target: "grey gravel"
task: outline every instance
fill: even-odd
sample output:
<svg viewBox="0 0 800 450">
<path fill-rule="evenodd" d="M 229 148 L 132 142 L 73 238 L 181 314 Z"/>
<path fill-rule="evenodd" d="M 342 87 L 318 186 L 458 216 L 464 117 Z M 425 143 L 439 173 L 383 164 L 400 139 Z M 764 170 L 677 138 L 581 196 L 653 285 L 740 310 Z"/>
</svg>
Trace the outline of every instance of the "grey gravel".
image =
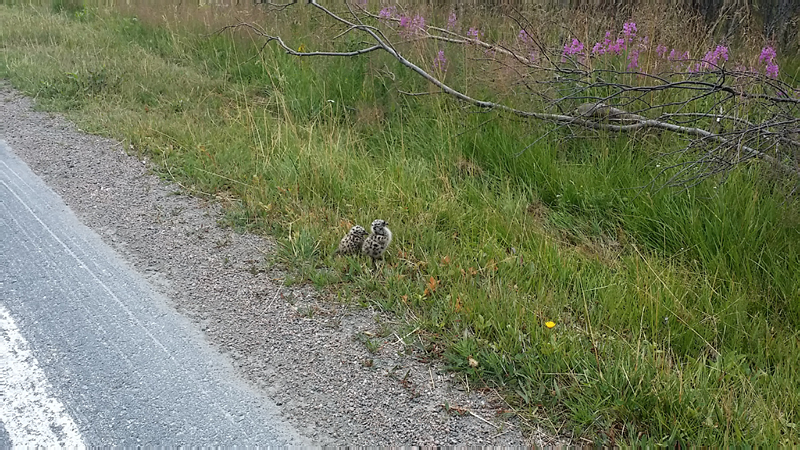
<svg viewBox="0 0 800 450">
<path fill-rule="evenodd" d="M 399 336 L 390 331 L 397 320 L 366 308 L 356 308 L 328 300 L 308 286 L 284 286 L 285 273 L 267 266 L 276 244 L 268 237 L 240 233 L 217 225 L 224 212 L 220 202 L 190 197 L 184 189 L 153 174 L 151 163 L 127 152 L 119 142 L 81 132 L 73 124 L 56 115 L 34 111 L 33 102 L 5 84 L 0 84 L 0 134 L 18 155 L 63 198 L 76 214 L 172 302 L 172 306 L 197 324 L 211 344 L 230 359 L 242 378 L 263 391 L 280 406 L 283 417 L 314 443 L 321 445 L 458 445 L 543 446 L 565 444 L 564 440 L 522 427 L 516 418 L 498 413 L 509 408 L 495 392 L 472 390 L 455 375 L 447 373 L 439 364 L 422 362 L 411 344 L 417 335 Z M 371 349 L 364 343 L 367 339 L 375 344 Z"/>
</svg>

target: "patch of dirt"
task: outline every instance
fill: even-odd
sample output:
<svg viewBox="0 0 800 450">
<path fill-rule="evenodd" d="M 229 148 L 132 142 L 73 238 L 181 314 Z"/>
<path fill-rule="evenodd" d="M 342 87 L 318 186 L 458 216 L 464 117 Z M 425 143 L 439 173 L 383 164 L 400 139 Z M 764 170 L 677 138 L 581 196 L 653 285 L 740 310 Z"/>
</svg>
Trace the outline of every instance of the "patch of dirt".
<svg viewBox="0 0 800 450">
<path fill-rule="evenodd" d="M 527 208 L 527 212 L 531 215 L 538 224 L 543 225 L 547 222 L 547 217 L 549 213 L 548 207 L 539 201 L 534 202 L 529 204 Z"/>
<path fill-rule="evenodd" d="M 317 445 L 500 445 L 504 446 L 565 444 L 541 432 L 523 434 L 517 420 L 498 413 L 508 409 L 499 397 L 490 393 L 470 391 L 439 365 L 420 362 L 409 345 L 413 334 L 404 341 L 381 325 L 390 320 L 372 310 L 324 301 L 311 287 L 286 287 L 282 282 L 285 274 L 275 269 L 261 270 L 276 246 L 268 237 L 237 233 L 217 225 L 223 214 L 220 204 L 188 196 L 177 185 L 165 182 L 152 172 L 150 163 L 127 153 L 119 142 L 83 133 L 72 124 L 55 115 L 33 111 L 33 102 L 0 82 L 0 138 L 62 197 L 88 227 L 92 228 L 173 303 L 173 307 L 192 319 L 219 351 L 228 356 L 243 378 L 266 392 L 291 424 Z"/>
</svg>

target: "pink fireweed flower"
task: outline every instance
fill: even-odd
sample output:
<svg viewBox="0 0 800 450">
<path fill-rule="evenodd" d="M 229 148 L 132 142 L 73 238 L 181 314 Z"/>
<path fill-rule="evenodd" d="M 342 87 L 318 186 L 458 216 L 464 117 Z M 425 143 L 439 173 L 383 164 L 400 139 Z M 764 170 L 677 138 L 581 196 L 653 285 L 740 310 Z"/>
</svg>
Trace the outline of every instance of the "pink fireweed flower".
<svg viewBox="0 0 800 450">
<path fill-rule="evenodd" d="M 592 48 L 592 53 L 596 55 L 602 55 L 609 52 L 612 45 L 611 35 L 611 31 L 606 31 L 604 40 L 602 43 L 596 42 Z"/>
<path fill-rule="evenodd" d="M 687 51 L 682 54 L 679 53 L 673 48 L 670 53 L 667 59 L 671 61 L 678 61 L 685 60 L 689 59 L 689 52 Z"/>
<path fill-rule="evenodd" d="M 768 76 L 773 78 L 777 78 L 779 73 L 779 68 L 777 64 L 773 61 L 772 61 L 766 65 L 765 71 Z"/>
<path fill-rule="evenodd" d="M 773 60 L 777 56 L 776 52 L 773 47 L 769 46 L 763 48 L 759 57 L 759 63 L 768 63 Z"/>
<path fill-rule="evenodd" d="M 455 31 L 457 24 L 457 17 L 454 11 L 449 14 L 448 19 L 447 29 L 451 31 Z"/>
<path fill-rule="evenodd" d="M 579 61 L 583 62 L 585 55 L 583 55 L 584 45 L 577 38 L 573 38 L 571 43 L 565 44 L 564 49 L 562 55 L 562 62 L 566 61 L 568 56 L 577 55 Z"/>
<path fill-rule="evenodd" d="M 712 51 L 708 51 L 704 56 L 700 62 L 696 64 L 696 70 L 698 71 L 703 70 L 707 70 L 711 69 L 714 64 L 714 56 Z"/>
<path fill-rule="evenodd" d="M 763 48 L 759 57 L 759 63 L 766 63 L 765 71 L 766 75 L 773 78 L 777 78 L 779 73 L 779 68 L 775 60 L 777 55 L 775 50 L 772 46 L 768 46 Z"/>
<path fill-rule="evenodd" d="M 626 42 L 631 42 L 636 35 L 637 28 L 634 22 L 623 23 L 623 36 Z"/>
<path fill-rule="evenodd" d="M 412 20 L 412 24 L 411 26 L 415 33 L 418 33 L 424 30 L 425 26 L 425 20 L 423 16 L 415 15 L 414 19 Z"/>
<path fill-rule="evenodd" d="M 728 61 L 729 57 L 728 52 L 728 47 L 718 45 L 715 50 L 714 52 L 718 59 L 720 57 L 726 61 Z"/>
<path fill-rule="evenodd" d="M 626 48 L 625 42 L 624 38 L 619 38 L 614 41 L 607 40 L 607 44 L 605 46 L 605 53 L 613 53 L 618 55 L 622 53 Z"/>
<path fill-rule="evenodd" d="M 673 70 L 681 70 L 682 63 L 690 58 L 688 50 L 683 53 L 678 52 L 677 50 L 673 48 L 667 57 L 667 60 L 671 62 Z M 693 64 L 689 63 L 685 70 L 693 71 Z"/>
<path fill-rule="evenodd" d="M 435 71 L 446 72 L 447 60 L 444 54 L 444 50 L 439 50 L 435 59 L 433 63 L 433 68 Z"/>
<path fill-rule="evenodd" d="M 704 56 L 701 62 L 696 65 L 696 68 L 698 71 L 703 70 L 709 70 L 714 68 L 718 66 L 720 62 L 720 59 L 728 60 L 728 48 L 724 46 L 718 45 L 715 49 L 707 52 Z"/>
<path fill-rule="evenodd" d="M 396 14 L 396 7 L 383 7 L 379 13 L 379 19 L 383 19 L 384 20 L 393 18 Z"/>
<path fill-rule="evenodd" d="M 425 26 L 425 21 L 424 17 L 417 15 L 412 18 L 408 16 L 400 16 L 399 26 L 404 29 L 401 34 L 406 37 L 410 37 L 421 34 L 424 30 Z"/>
<path fill-rule="evenodd" d="M 631 50 L 628 54 L 628 59 L 629 63 L 627 66 L 628 69 L 634 69 L 638 68 L 638 66 L 639 50 L 633 49 L 635 50 Z"/>
<path fill-rule="evenodd" d="M 563 56 L 569 56 L 581 53 L 584 48 L 583 42 L 582 44 L 577 38 L 573 38 L 571 43 L 565 44 L 563 52 Z"/>
</svg>

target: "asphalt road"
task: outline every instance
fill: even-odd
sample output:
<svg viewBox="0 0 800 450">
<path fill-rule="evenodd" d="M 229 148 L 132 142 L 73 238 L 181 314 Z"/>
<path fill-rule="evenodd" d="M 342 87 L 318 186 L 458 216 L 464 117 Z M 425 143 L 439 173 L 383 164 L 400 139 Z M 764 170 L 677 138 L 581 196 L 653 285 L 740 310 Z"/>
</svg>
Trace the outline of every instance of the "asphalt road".
<svg viewBox="0 0 800 450">
<path fill-rule="evenodd" d="M 92 231 L 83 225 L 65 204 L 0 139 L 0 447 L 31 444 L 54 445 L 301 445 L 308 443 L 280 418 L 273 403 L 239 379 L 227 360 L 207 344 L 199 331 L 169 306 L 169 300 L 161 296 Z"/>
</svg>

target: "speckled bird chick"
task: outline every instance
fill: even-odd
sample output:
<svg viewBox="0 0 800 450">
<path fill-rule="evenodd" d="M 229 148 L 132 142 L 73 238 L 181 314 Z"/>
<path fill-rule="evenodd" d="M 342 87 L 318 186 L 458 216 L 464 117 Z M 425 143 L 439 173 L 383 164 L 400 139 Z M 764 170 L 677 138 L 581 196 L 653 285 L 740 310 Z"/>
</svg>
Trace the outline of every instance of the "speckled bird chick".
<svg viewBox="0 0 800 450">
<path fill-rule="evenodd" d="M 373 221 L 371 226 L 372 232 L 364 241 L 362 247 L 362 253 L 372 258 L 373 269 L 377 268 L 376 261 L 378 259 L 383 259 L 383 255 L 392 240 L 392 233 L 388 227 L 386 227 L 386 221 L 379 219 Z"/>
<path fill-rule="evenodd" d="M 368 233 L 361 225 L 354 225 L 342 239 L 336 252 L 336 254 L 341 255 L 357 254 L 361 250 L 364 240 Z"/>
</svg>

